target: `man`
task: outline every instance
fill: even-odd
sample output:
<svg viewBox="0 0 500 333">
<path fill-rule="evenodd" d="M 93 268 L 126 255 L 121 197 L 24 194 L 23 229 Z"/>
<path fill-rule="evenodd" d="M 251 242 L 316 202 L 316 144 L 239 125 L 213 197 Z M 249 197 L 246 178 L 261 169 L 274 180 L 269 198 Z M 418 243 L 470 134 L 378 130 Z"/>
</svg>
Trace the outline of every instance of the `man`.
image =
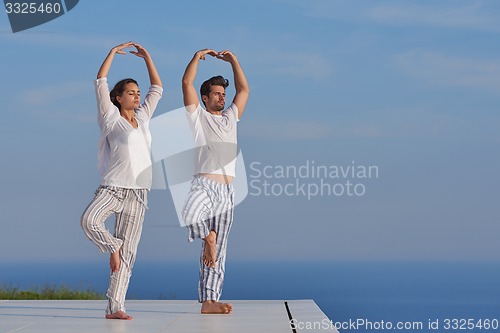
<svg viewBox="0 0 500 333">
<path fill-rule="evenodd" d="M 242 69 L 235 55 L 227 50 L 216 52 L 210 48 L 196 52 L 186 69 L 182 81 L 183 96 L 188 118 L 198 149 L 195 162 L 195 176 L 182 213 L 188 232 L 188 239 L 191 243 L 195 238 L 202 238 L 203 244 L 200 259 L 199 302 L 202 302 L 201 314 L 228 314 L 232 312 L 232 304 L 219 302 L 224 278 L 227 241 L 233 218 L 234 202 L 234 191 L 232 183 L 235 173 L 235 164 L 237 153 L 237 123 L 243 114 L 249 95 L 249 87 Z M 221 76 L 213 77 L 202 84 L 200 93 L 204 108 L 200 104 L 194 84 L 199 61 L 205 60 L 206 54 L 230 63 L 232 67 L 236 93 L 231 105 L 225 109 L 225 89 L 230 83 Z"/>
</svg>

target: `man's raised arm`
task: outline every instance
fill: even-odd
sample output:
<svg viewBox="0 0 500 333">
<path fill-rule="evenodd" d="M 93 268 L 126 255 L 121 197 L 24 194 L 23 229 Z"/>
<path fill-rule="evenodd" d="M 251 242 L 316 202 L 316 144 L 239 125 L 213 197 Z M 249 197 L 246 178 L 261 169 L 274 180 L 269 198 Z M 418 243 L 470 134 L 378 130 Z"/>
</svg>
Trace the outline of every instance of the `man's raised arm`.
<svg viewBox="0 0 500 333">
<path fill-rule="evenodd" d="M 218 54 L 213 50 L 209 49 L 205 49 L 199 51 L 195 53 L 192 59 L 189 63 L 186 69 L 182 79 L 182 87 L 184 102 L 184 104 L 188 112 L 194 112 L 199 103 L 198 95 L 194 86 L 194 82 L 196 75 L 198 66 L 200 59 L 205 60 L 205 56 L 208 54 L 215 56 Z"/>
<path fill-rule="evenodd" d="M 244 111 L 249 95 L 250 89 L 247 81 L 243 71 L 236 57 L 232 52 L 226 50 L 218 53 L 217 58 L 221 59 L 230 63 L 231 64 L 234 76 L 236 94 L 232 102 L 237 106 L 238 110 L 238 118 L 240 119 Z"/>
</svg>

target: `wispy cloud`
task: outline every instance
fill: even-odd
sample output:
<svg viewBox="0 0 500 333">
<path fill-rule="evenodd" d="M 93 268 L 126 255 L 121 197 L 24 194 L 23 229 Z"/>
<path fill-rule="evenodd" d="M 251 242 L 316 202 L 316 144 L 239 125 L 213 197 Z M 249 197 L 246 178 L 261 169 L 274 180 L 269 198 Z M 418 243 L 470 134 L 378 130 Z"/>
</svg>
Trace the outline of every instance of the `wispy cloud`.
<svg viewBox="0 0 500 333">
<path fill-rule="evenodd" d="M 279 140 L 306 140 L 306 141 L 326 139 L 332 137 L 331 128 L 328 124 L 315 121 L 305 121 L 293 120 L 275 121 L 267 119 L 266 121 L 252 121 L 248 123 L 250 131 L 246 131 L 244 135 L 251 137 L 262 139 Z"/>
<path fill-rule="evenodd" d="M 92 93 L 92 89 L 88 82 L 76 81 L 72 82 L 66 82 L 55 85 L 45 86 L 34 89 L 28 89 L 21 91 L 16 95 L 17 105 L 28 109 L 37 114 L 48 117 L 63 119 L 71 119 L 80 122 L 95 122 L 95 98 L 89 99 L 90 93 Z M 89 108 L 91 105 L 92 109 Z"/>
<path fill-rule="evenodd" d="M 280 61 L 271 71 L 278 74 L 285 74 L 296 77 L 311 78 L 318 80 L 327 79 L 333 74 L 333 67 L 326 58 L 319 54 L 295 54 L 286 56 L 283 54 L 278 58 Z"/>
<path fill-rule="evenodd" d="M 77 96 L 81 95 L 82 91 L 89 90 L 89 82 L 75 81 L 73 82 L 66 82 L 49 86 L 45 86 L 35 89 L 30 89 L 19 92 L 17 97 L 20 102 L 27 103 L 34 106 L 40 106 L 59 103 L 63 100 L 68 101 Z"/>
<path fill-rule="evenodd" d="M 470 2 L 436 2 L 432 5 L 416 5 L 386 4 L 378 5 L 367 10 L 363 16 L 381 23 L 404 25 L 423 25 L 445 27 L 466 29 L 490 31 L 500 32 L 500 22 L 497 17 L 489 12 L 487 6 L 481 1 Z"/>
<path fill-rule="evenodd" d="M 331 19 L 351 21 L 375 22 L 381 24 L 431 26 L 487 31 L 500 32 L 500 21 L 497 16 L 492 13 L 491 7 L 495 6 L 495 2 L 461 0 L 457 1 L 437 1 L 424 4 L 418 1 L 404 1 L 406 2 L 388 0 L 375 2 L 370 0 L 351 2 L 336 0 L 317 0 L 315 1 L 300 1 L 295 4 L 302 7 L 304 15 L 325 19 Z"/>
<path fill-rule="evenodd" d="M 9 33 L 0 33 L 0 41 L 9 45 L 17 44 L 29 46 L 31 47 L 41 45 L 45 47 L 49 46 L 65 48 L 65 50 L 72 49 L 80 51 L 84 51 L 88 49 L 94 51 L 96 49 L 101 50 L 103 49 L 108 50 L 119 42 L 117 39 L 108 36 L 84 35 L 75 36 L 75 34 L 70 34 L 50 32 L 27 32 L 17 34 Z"/>
<path fill-rule="evenodd" d="M 305 53 L 284 51 L 278 50 L 267 50 L 264 54 L 255 56 L 255 60 L 259 65 L 259 67 L 269 73 L 300 78 L 308 78 L 316 80 L 324 80 L 329 78 L 333 75 L 334 69 L 333 65 L 329 59 L 324 55 L 318 52 L 311 52 Z"/>
<path fill-rule="evenodd" d="M 273 121 L 268 119 L 264 122 L 254 121 L 249 124 L 250 131 L 246 131 L 242 134 L 251 138 L 272 140 L 289 141 L 313 141 L 346 138 L 379 138 L 409 136 L 415 134 L 416 129 L 403 128 L 392 121 L 381 121 L 386 118 L 383 116 L 378 116 L 379 121 L 374 121 L 370 119 L 354 119 L 350 118 L 333 122 L 306 121 L 292 120 L 279 120 Z"/>
<path fill-rule="evenodd" d="M 466 137 L 478 139 L 499 140 L 500 127 L 497 122 L 491 121 L 491 117 L 487 114 L 476 114 L 472 118 L 470 113 L 464 112 L 457 114 L 441 107 L 435 105 L 422 103 L 422 105 L 396 108 L 352 111 L 348 114 L 335 109 L 335 106 L 331 106 L 332 112 L 336 112 L 340 115 L 333 120 L 318 121 L 312 120 L 303 121 L 295 120 L 277 120 L 267 119 L 263 121 L 256 120 L 247 125 L 250 130 L 245 130 L 239 134 L 254 139 L 276 140 L 283 141 L 316 141 L 338 139 L 383 139 L 414 138 L 418 139 L 441 138 L 462 140 Z M 359 116 L 354 117 L 350 116 L 353 112 Z"/>
<path fill-rule="evenodd" d="M 500 92 L 500 60 L 489 60 L 475 59 L 445 55 L 445 54 L 420 50 L 419 49 L 393 56 L 393 61 L 398 69 L 411 76 L 425 81 L 432 85 L 457 86 L 490 90 L 488 91 Z"/>
</svg>

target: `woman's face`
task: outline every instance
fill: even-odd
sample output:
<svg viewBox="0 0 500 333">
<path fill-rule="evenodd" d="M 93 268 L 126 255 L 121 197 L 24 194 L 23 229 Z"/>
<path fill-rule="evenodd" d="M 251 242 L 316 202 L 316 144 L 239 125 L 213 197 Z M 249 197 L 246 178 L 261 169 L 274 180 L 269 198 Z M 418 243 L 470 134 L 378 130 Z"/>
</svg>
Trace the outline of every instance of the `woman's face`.
<svg viewBox="0 0 500 333">
<path fill-rule="evenodd" d="M 138 85 L 134 83 L 129 83 L 125 85 L 125 88 L 122 94 L 116 98 L 119 103 L 120 103 L 121 107 L 121 111 L 124 110 L 132 110 L 137 109 L 140 103 L 140 91 Z"/>
</svg>

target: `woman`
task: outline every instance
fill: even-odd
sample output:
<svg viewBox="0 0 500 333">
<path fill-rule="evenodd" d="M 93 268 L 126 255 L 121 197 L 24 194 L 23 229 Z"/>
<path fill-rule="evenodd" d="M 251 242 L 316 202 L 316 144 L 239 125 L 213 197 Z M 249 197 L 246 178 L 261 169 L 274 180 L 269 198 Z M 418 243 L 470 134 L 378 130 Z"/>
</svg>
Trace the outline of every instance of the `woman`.
<svg viewBox="0 0 500 333">
<path fill-rule="evenodd" d="M 82 215 L 81 225 L 86 235 L 101 251 L 110 253 L 110 284 L 106 295 L 109 301 L 106 312 L 106 319 L 133 319 L 125 313 L 124 302 L 141 234 L 145 211 L 147 207 L 147 192 L 150 188 L 152 179 L 150 149 L 151 145 L 151 136 L 149 130 L 149 122 L 162 94 L 162 83 L 151 57 L 145 48 L 136 43 L 130 42 L 113 47 L 100 67 L 95 84 L 98 108 L 98 122 L 101 129 L 101 138 L 99 144 L 99 169 L 102 179 L 94 198 Z M 115 54 L 127 54 L 123 50 L 134 46 L 137 50 L 129 52 L 145 60 L 151 84 L 143 104 L 140 104 L 140 92 L 137 82 L 132 79 L 125 79 L 118 82 L 110 93 L 107 82 L 107 76 Z M 105 221 L 113 212 L 116 216 L 114 236 L 105 228 Z"/>
</svg>

